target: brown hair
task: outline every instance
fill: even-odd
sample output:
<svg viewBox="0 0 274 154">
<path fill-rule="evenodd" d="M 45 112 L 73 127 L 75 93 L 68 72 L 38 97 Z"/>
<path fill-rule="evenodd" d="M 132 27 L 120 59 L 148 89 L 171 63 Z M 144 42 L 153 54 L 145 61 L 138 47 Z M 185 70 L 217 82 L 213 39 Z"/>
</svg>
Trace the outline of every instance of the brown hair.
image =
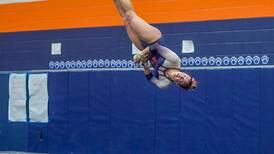
<svg viewBox="0 0 274 154">
<path fill-rule="evenodd" d="M 189 84 L 184 85 L 180 85 L 180 87 L 186 90 L 193 90 L 197 88 L 197 82 L 192 76 L 191 78 L 191 82 L 190 80 Z"/>
</svg>

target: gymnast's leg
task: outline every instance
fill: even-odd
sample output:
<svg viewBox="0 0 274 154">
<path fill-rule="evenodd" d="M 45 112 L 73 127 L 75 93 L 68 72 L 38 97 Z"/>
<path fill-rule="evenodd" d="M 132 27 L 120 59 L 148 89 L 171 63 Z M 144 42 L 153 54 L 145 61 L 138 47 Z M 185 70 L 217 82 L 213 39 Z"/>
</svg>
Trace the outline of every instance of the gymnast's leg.
<svg viewBox="0 0 274 154">
<path fill-rule="evenodd" d="M 122 8 L 122 7 L 119 0 L 114 0 L 114 2 L 116 6 L 116 7 L 118 10 L 120 15 L 123 19 L 124 24 L 127 32 L 128 36 L 133 43 L 139 50 L 143 50 L 145 48 L 142 45 L 141 41 L 138 36 L 131 28 L 127 22 L 125 22 L 125 20 L 126 12 L 124 8 Z M 128 6 L 133 6 L 130 4 L 128 4 Z"/>
<path fill-rule="evenodd" d="M 152 43 L 156 41 L 161 37 L 161 33 L 156 27 L 152 26 L 146 22 L 136 14 L 134 10 L 130 0 L 114 0 L 114 2 L 118 10 L 124 21 L 127 28 L 127 31 L 130 32 L 129 36 L 131 39 L 131 35 L 137 35 L 134 37 L 138 37 L 141 41 L 145 41 L 147 43 Z"/>
</svg>

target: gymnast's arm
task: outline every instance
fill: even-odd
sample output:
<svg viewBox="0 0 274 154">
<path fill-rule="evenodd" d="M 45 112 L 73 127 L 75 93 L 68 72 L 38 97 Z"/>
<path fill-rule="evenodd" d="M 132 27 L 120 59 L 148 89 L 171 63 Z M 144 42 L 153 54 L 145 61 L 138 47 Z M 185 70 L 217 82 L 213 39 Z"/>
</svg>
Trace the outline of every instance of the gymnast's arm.
<svg viewBox="0 0 274 154">
<path fill-rule="evenodd" d="M 157 78 L 153 77 L 153 76 L 148 66 L 146 65 L 144 65 L 144 73 L 148 81 L 149 81 L 155 84 L 158 88 L 162 89 L 167 88 L 170 83 L 170 81 L 168 79 L 164 80 L 158 80 Z"/>
<path fill-rule="evenodd" d="M 144 70 L 144 73 L 148 80 L 150 80 L 150 79 L 152 76 L 152 74 L 148 66 L 146 65 L 143 66 Z"/>
</svg>

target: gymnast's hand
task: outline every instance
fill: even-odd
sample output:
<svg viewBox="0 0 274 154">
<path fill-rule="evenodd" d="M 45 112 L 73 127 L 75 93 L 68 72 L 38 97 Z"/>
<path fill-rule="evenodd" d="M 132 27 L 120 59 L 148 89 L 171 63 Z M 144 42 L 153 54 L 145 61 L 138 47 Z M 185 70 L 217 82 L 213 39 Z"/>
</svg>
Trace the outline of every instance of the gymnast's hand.
<svg viewBox="0 0 274 154">
<path fill-rule="evenodd" d="M 138 54 L 134 55 L 133 60 L 135 63 L 138 63 L 144 66 L 148 66 L 149 54 L 150 53 L 140 53 L 142 54 Z"/>
<path fill-rule="evenodd" d="M 149 60 L 149 56 L 150 52 L 149 47 L 148 47 L 144 49 L 139 53 L 135 55 L 134 54 L 133 61 L 136 63 L 147 62 Z"/>
</svg>

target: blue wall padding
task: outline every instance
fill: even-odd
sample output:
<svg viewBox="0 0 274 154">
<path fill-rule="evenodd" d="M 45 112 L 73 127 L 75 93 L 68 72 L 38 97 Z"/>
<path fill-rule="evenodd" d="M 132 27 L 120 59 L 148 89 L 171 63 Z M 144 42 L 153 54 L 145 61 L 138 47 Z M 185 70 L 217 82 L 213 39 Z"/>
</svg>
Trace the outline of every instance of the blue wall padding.
<svg viewBox="0 0 274 154">
<path fill-rule="evenodd" d="M 69 77 L 68 73 L 49 73 L 48 76 L 48 83 L 49 107 L 49 115 L 50 119 L 49 124 L 53 125 L 58 124 L 67 124 L 68 120 L 68 97 L 69 91 L 68 87 Z"/>
<path fill-rule="evenodd" d="M 182 90 L 180 100 L 181 98 L 180 113 L 180 152 L 178 153 L 195 154 L 203 153 L 207 154 L 206 147 L 206 126 L 205 119 L 206 113 L 205 115 L 206 99 L 205 101 L 206 93 L 205 95 L 206 89 L 206 84 L 205 86 L 207 75 L 207 71 L 203 71 L 195 72 L 193 70 L 193 73 L 199 81 L 199 87 L 196 91 L 190 92 L 183 91 Z"/>
<path fill-rule="evenodd" d="M 68 96 L 68 115 L 69 124 L 80 123 L 87 124 L 89 119 L 88 120 L 89 102 L 89 73 L 87 72 L 82 72 L 78 73 L 72 72 L 74 73 L 69 73 L 69 84 L 68 89 L 69 87 Z M 80 81 L 84 84 L 79 84 L 79 82 Z"/>
<path fill-rule="evenodd" d="M 87 123 L 86 124 L 82 126 L 81 124 L 76 124 L 76 123 L 74 124 L 69 124 L 68 127 L 68 139 L 67 148 L 66 150 L 70 152 L 77 153 L 88 153 L 88 145 L 89 147 L 88 140 L 88 135 L 89 129 Z"/>
<path fill-rule="evenodd" d="M 174 153 L 179 153 L 180 147 L 180 136 L 179 138 L 180 130 L 180 104 L 181 102 L 180 95 L 182 91 L 176 86 L 172 86 L 172 87 L 166 90 L 157 90 L 155 108 L 156 112 L 155 117 L 156 115 L 155 128 L 155 153 L 159 154 Z"/>
<path fill-rule="evenodd" d="M 9 90 L 8 92 L 9 86 L 9 75 L 5 74 L 0 74 L 0 150 L 7 150 L 8 148 L 8 141 L 7 143 L 8 137 L 8 104 Z"/>
<path fill-rule="evenodd" d="M 153 153 L 160 154 L 168 153 L 177 154 L 183 153 L 192 154 L 218 154 L 269 153 L 273 151 L 272 124 L 274 120 L 270 113 L 274 107 L 272 102 L 273 96 L 270 88 L 273 81 L 273 72 L 269 69 L 254 69 L 250 70 L 217 70 L 191 71 L 199 81 L 199 90 L 187 92 L 174 86 L 164 90 L 160 90 L 147 82 L 142 72 L 99 72 L 49 73 L 49 124 L 43 124 L 7 123 L 7 132 L 4 136 L 7 140 L 7 144 L 2 144 L 1 150 L 10 149 L 38 152 L 61 153 L 76 153 L 115 154 L 140 153 L 149 154 Z M 1 76 L 3 82 L 9 78 Z M 39 140 L 42 133 L 43 141 Z M 2 95 L 0 100 L 4 100 Z"/>
<path fill-rule="evenodd" d="M 8 149 L 11 150 L 11 149 L 15 151 L 27 151 L 28 143 L 28 125 L 25 123 L 9 123 L 8 126 L 8 136 L 6 141 L 4 141 L 8 143 Z"/>
<path fill-rule="evenodd" d="M 49 105 L 49 113 L 48 134 L 48 149 L 49 153 L 57 153 L 66 152 L 67 147 L 68 148 L 67 144 L 68 134 L 68 94 L 69 88 L 68 90 L 69 77 L 68 73 L 49 73 L 48 76 L 48 83 Z"/>
<path fill-rule="evenodd" d="M 68 128 L 67 124 L 62 124 L 64 123 L 59 124 L 55 124 L 49 123 L 48 130 L 48 152 L 51 153 L 64 153 L 68 152 L 68 148 L 69 148 L 67 144 L 68 134 Z"/>
<path fill-rule="evenodd" d="M 252 154 L 258 153 L 259 149 L 258 148 L 260 143 L 258 135 L 260 127 L 259 121 L 260 119 L 260 88 L 261 80 L 260 76 L 261 74 L 260 69 L 255 69 L 251 70 L 239 70 L 233 72 L 233 91 L 232 89 L 233 95 L 232 99 L 233 107 L 233 115 L 232 117 L 233 121 L 232 125 L 233 129 L 234 141 L 234 148 L 235 152 L 242 153 L 248 153 Z M 241 99 L 244 98 L 244 101 Z"/>
<path fill-rule="evenodd" d="M 111 86 L 112 92 L 111 104 L 112 144 L 112 153 L 118 153 L 123 154 L 132 153 L 136 154 L 141 153 L 148 154 L 153 152 L 153 138 L 155 131 L 154 125 L 155 115 L 155 96 L 155 92 L 150 86 L 145 79 L 141 73 L 135 72 L 128 73 L 126 72 L 118 72 L 113 74 L 113 78 Z"/>
<path fill-rule="evenodd" d="M 87 139 L 88 141 L 89 119 L 88 113 L 89 111 L 89 74 L 88 72 L 84 72 L 76 73 L 72 72 L 74 73 L 69 73 L 69 83 L 68 90 L 69 88 L 68 99 L 68 145 L 69 149 L 68 150 L 75 153 L 86 153 L 87 151 L 88 143 Z M 84 84 L 79 84 L 79 80 L 82 83 Z"/>
<path fill-rule="evenodd" d="M 273 91 L 274 75 L 274 71 L 271 69 L 265 69 L 267 70 L 262 70 L 262 74 L 260 82 L 262 83 L 261 86 L 261 94 L 260 92 L 261 100 L 261 108 L 260 117 L 260 138 L 261 142 L 259 146 L 260 146 L 260 151 L 261 153 L 270 154 L 274 152 L 274 132 L 273 134 L 274 126 L 274 118 L 273 114 L 274 108 L 274 96 Z"/>
<path fill-rule="evenodd" d="M 33 152 L 39 152 L 48 153 L 48 125 L 44 123 L 30 123 L 28 126 L 28 151 Z"/>
<path fill-rule="evenodd" d="M 205 86 L 206 89 L 204 97 L 205 104 L 204 108 L 205 114 L 205 132 L 206 138 L 205 140 L 207 153 L 212 154 L 218 154 L 220 153 L 225 154 L 229 154 L 234 153 L 233 148 L 233 138 L 232 117 L 234 113 L 233 111 L 232 96 L 232 79 L 234 75 L 233 71 L 229 70 L 221 70 L 217 71 L 206 71 L 207 78 L 203 81 L 201 81 L 201 86 Z"/>
<path fill-rule="evenodd" d="M 89 73 L 89 79 L 91 79 L 95 78 L 103 80 L 105 82 L 99 82 L 95 80 L 90 80 L 89 85 L 90 88 L 89 93 L 89 120 L 90 118 L 89 125 L 89 133 L 88 131 L 89 143 L 88 150 L 90 153 L 99 154 L 106 154 L 110 153 L 111 149 L 111 94 L 111 89 L 112 73 L 110 72 L 106 72 L 102 73 L 98 72 L 93 72 Z"/>
</svg>

